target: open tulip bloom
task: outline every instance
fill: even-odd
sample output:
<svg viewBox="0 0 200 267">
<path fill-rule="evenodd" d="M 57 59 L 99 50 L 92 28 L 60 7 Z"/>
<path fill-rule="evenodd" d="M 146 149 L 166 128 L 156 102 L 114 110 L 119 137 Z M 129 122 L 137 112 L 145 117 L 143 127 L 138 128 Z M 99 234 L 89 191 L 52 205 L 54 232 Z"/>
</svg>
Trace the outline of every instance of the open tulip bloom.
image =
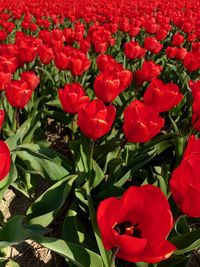
<svg viewBox="0 0 200 267">
<path fill-rule="evenodd" d="M 124 259 L 131 262 L 138 262 L 142 261 L 151 263 L 155 263 L 168 258 L 176 248 L 175 246 L 166 240 L 166 238 L 170 232 L 173 226 L 173 220 L 168 201 L 160 189 L 152 185 L 147 185 L 139 187 L 132 186 L 123 194 L 121 198 L 111 197 L 102 201 L 98 207 L 97 218 L 98 223 L 104 246 L 108 250 L 118 248 L 117 257 Z"/>
</svg>

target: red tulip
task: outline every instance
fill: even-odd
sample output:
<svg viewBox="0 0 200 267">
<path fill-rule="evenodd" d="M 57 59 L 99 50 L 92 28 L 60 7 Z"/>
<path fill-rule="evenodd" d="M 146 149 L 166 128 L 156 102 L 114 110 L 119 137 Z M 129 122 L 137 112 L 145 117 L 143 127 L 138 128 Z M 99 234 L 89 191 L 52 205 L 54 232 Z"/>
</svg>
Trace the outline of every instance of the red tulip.
<svg viewBox="0 0 200 267">
<path fill-rule="evenodd" d="M 6 89 L 6 85 L 11 82 L 12 75 L 13 74 L 9 73 L 0 72 L 0 91 L 4 91 Z"/>
<path fill-rule="evenodd" d="M 21 74 L 21 80 L 28 83 L 29 87 L 31 90 L 35 90 L 38 85 L 40 81 L 39 77 L 32 71 L 27 71 L 22 73 Z"/>
<path fill-rule="evenodd" d="M 67 70 L 69 66 L 69 58 L 65 53 L 61 52 L 56 52 L 54 61 L 57 68 L 61 70 Z"/>
<path fill-rule="evenodd" d="M 184 36 L 179 33 L 177 33 L 173 35 L 172 41 L 172 45 L 176 46 L 180 46 L 184 41 Z"/>
<path fill-rule="evenodd" d="M 184 154 L 183 159 L 178 167 L 173 171 L 172 176 L 170 180 L 170 188 L 173 197 L 175 201 L 179 207 L 182 211 L 184 213 L 191 217 L 200 217 L 200 178 L 199 180 L 200 172 L 199 166 L 200 164 L 200 139 L 196 139 L 195 136 L 191 136 L 188 142 L 188 144 Z"/>
<path fill-rule="evenodd" d="M 155 37 L 146 37 L 144 40 L 144 48 L 151 52 L 155 54 L 158 54 L 161 50 L 163 46 L 163 45 L 159 43 Z"/>
<path fill-rule="evenodd" d="M 145 50 L 145 49 L 140 46 L 139 43 L 135 42 L 127 42 L 129 43 L 125 43 L 125 54 L 127 58 L 132 59 L 132 60 L 137 58 L 140 59 L 143 57 L 144 57 L 146 51 Z"/>
<path fill-rule="evenodd" d="M 175 58 L 176 54 L 176 48 L 174 47 L 168 46 L 165 52 L 166 52 L 167 57 L 172 59 Z"/>
<path fill-rule="evenodd" d="M 36 55 L 36 48 L 33 46 L 31 46 L 31 47 L 27 45 L 28 46 L 20 46 L 18 49 L 18 58 L 21 65 L 25 64 L 23 63 L 28 63 L 33 61 L 35 59 Z"/>
<path fill-rule="evenodd" d="M 2 141 L 0 141 L 0 163 L 1 161 L 0 168 L 0 180 L 4 179 L 8 173 L 10 169 L 11 162 L 11 158 L 9 149 L 6 143 Z"/>
<path fill-rule="evenodd" d="M 146 90 L 143 96 L 144 103 L 150 105 L 154 106 L 155 109 L 159 112 L 163 112 L 168 111 L 180 103 L 180 102 L 183 98 L 183 95 L 179 92 L 179 88 L 176 84 L 170 83 L 165 84 L 160 80 L 156 79 L 151 82 L 151 83 Z"/>
<path fill-rule="evenodd" d="M 96 61 L 98 68 L 102 73 L 106 67 L 107 64 L 111 63 L 115 64 L 116 62 L 112 56 L 110 55 L 101 54 L 97 57 Z"/>
<path fill-rule="evenodd" d="M 11 106 L 18 108 L 24 108 L 25 106 L 29 101 L 32 95 L 33 91 L 30 87 L 28 83 L 21 80 L 14 80 L 7 86 L 6 91 L 6 96 L 8 101 Z"/>
<path fill-rule="evenodd" d="M 188 52 L 184 58 L 183 63 L 186 69 L 190 72 L 192 72 L 198 70 L 200 67 L 200 53 L 196 52 Z"/>
<path fill-rule="evenodd" d="M 150 62 L 144 61 L 143 66 L 142 64 L 142 69 L 135 72 L 135 76 L 136 82 L 139 86 L 141 84 L 145 81 L 151 81 L 157 78 L 160 74 L 162 70 L 162 67 L 159 65 L 154 63 L 154 61 L 148 61 Z"/>
<path fill-rule="evenodd" d="M 99 74 L 96 78 L 94 83 L 94 87 L 95 95 L 104 102 L 111 102 L 123 91 L 131 84 L 132 79 L 132 75 L 131 71 L 127 70 L 122 70 L 120 71 L 114 71 L 110 73 L 104 72 Z"/>
<path fill-rule="evenodd" d="M 53 60 L 54 56 L 52 48 L 45 45 L 40 45 L 37 51 L 37 52 L 41 62 L 44 64 L 48 65 L 52 60 Z"/>
<path fill-rule="evenodd" d="M 0 129 L 1 131 L 4 120 L 5 115 L 4 110 L 0 110 Z"/>
<path fill-rule="evenodd" d="M 159 29 L 156 33 L 156 39 L 159 41 L 161 41 L 165 39 L 168 33 L 166 30 L 161 28 L 162 29 Z"/>
<path fill-rule="evenodd" d="M 14 73 L 18 67 L 18 61 L 16 57 L 15 56 L 11 57 L 8 57 L 0 56 L 0 72 L 10 73 Z"/>
<path fill-rule="evenodd" d="M 160 118 L 158 113 L 153 106 L 147 105 L 146 105 L 142 102 L 138 100 L 134 100 L 124 111 L 124 120 L 123 131 L 125 136 L 129 142 L 139 143 L 143 143 L 148 141 L 160 132 L 161 127 L 164 125 L 164 119 Z"/>
<path fill-rule="evenodd" d="M 170 257 L 174 250 L 176 250 L 175 246 L 170 243 L 166 239 L 173 226 L 173 219 L 167 199 L 158 187 L 151 185 L 145 185 L 140 187 L 132 186 L 123 194 L 121 198 L 111 197 L 102 201 L 99 206 L 97 212 L 97 220 L 104 246 L 108 250 L 115 248 L 119 249 L 116 256 L 130 262 L 144 262 L 155 263 L 166 259 Z"/>
<path fill-rule="evenodd" d="M 66 84 L 64 88 L 65 89 L 59 89 L 58 92 L 59 98 L 64 111 L 70 113 L 74 114 L 78 113 L 78 111 L 82 106 L 84 104 L 87 102 L 89 102 L 89 97 L 85 95 L 84 89 L 83 89 L 81 85 L 77 83 L 72 83 L 74 84 Z"/>
<path fill-rule="evenodd" d="M 112 105 L 106 107 L 102 101 L 97 99 L 96 99 L 82 106 L 78 113 L 78 124 L 81 130 L 86 136 L 92 138 L 90 139 L 96 140 L 98 139 L 110 131 L 115 118 L 116 110 L 114 106 Z"/>
</svg>

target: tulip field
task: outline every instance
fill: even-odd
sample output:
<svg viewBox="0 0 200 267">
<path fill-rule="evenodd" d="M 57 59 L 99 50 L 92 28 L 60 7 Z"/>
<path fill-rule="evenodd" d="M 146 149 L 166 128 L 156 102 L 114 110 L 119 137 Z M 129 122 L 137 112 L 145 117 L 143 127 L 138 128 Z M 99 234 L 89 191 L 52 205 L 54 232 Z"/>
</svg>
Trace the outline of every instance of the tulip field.
<svg viewBox="0 0 200 267">
<path fill-rule="evenodd" d="M 13 248 L 28 240 L 47 250 L 55 256 L 51 267 L 200 267 L 200 0 L 153 0 L 149 1 L 133 0 L 31 0 L 0 0 L 0 203 L 6 199 L 6 194 L 11 190 L 23 197 L 22 205 L 26 204 L 26 211 L 11 212 L 7 218 L 0 207 L 0 267 L 32 267 L 49 266 L 45 263 L 20 265 L 16 257 L 9 253 Z M 58 263 L 56 257 L 63 260 Z"/>
</svg>

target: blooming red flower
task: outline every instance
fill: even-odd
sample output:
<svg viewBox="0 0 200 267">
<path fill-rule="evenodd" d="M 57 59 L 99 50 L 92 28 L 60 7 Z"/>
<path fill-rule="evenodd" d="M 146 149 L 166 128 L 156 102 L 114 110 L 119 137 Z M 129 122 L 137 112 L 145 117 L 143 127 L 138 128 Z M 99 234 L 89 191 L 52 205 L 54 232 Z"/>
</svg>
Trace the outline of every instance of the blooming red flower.
<svg viewBox="0 0 200 267">
<path fill-rule="evenodd" d="M 76 114 L 81 107 L 81 106 L 87 102 L 89 102 L 89 97 L 85 95 L 84 89 L 82 87 L 79 83 L 74 83 L 72 84 L 66 84 L 64 88 L 65 89 L 59 89 L 58 92 L 59 98 L 64 111 L 69 113 Z"/>
<path fill-rule="evenodd" d="M 53 50 L 52 48 L 47 46 L 48 45 L 42 45 L 38 48 L 37 52 L 39 56 L 40 60 L 43 64 L 49 64 L 52 60 L 54 57 Z"/>
<path fill-rule="evenodd" d="M 155 37 L 146 37 L 144 40 L 144 48 L 145 48 L 149 51 L 155 54 L 158 54 L 161 50 L 163 46 L 163 45 L 159 43 Z"/>
<path fill-rule="evenodd" d="M 101 72 L 105 70 L 103 69 L 105 69 L 107 64 L 113 63 L 115 66 L 115 64 L 117 65 L 116 61 L 114 59 L 111 55 L 100 54 L 97 58 L 96 61 L 98 68 Z"/>
<path fill-rule="evenodd" d="M 177 33 L 173 35 L 172 41 L 172 45 L 176 46 L 180 46 L 184 41 L 184 36 L 179 33 Z"/>
<path fill-rule="evenodd" d="M 156 33 L 156 39 L 159 41 L 161 41 L 165 39 L 168 33 L 165 29 L 160 28 Z"/>
<path fill-rule="evenodd" d="M 190 72 L 192 72 L 198 70 L 200 67 L 200 53 L 196 52 L 188 52 L 184 58 L 183 63 L 186 69 Z"/>
<path fill-rule="evenodd" d="M 10 169 L 11 162 L 11 158 L 9 149 L 7 145 L 4 141 L 0 141 L 0 163 L 1 161 L 0 168 L 0 180 L 4 179 L 8 173 Z"/>
<path fill-rule="evenodd" d="M 144 57 L 146 51 L 145 50 L 145 49 L 140 46 L 139 43 L 135 42 L 129 42 L 125 43 L 125 54 L 127 58 L 132 59 L 132 60 L 137 58 L 140 59 L 143 57 Z"/>
<path fill-rule="evenodd" d="M 159 118 L 159 113 L 156 111 L 154 106 L 148 105 L 138 100 L 135 100 L 131 102 L 131 103 L 124 111 L 124 121 L 123 130 L 124 134 L 129 142 L 135 142 L 143 143 L 148 141 L 160 132 L 161 127 L 164 125 L 164 121 L 165 120 L 160 117 Z"/>
<path fill-rule="evenodd" d="M 27 71 L 22 73 L 21 74 L 21 79 L 22 81 L 27 82 L 31 90 L 35 90 L 38 85 L 40 81 L 40 78 L 32 71 Z"/>
<path fill-rule="evenodd" d="M 9 73 L 14 73 L 18 67 L 18 61 L 16 57 L 15 56 L 13 57 L 7 56 L 9 57 L 0 56 L 0 72 Z"/>
<path fill-rule="evenodd" d="M 28 83 L 23 81 L 24 80 L 14 80 L 7 86 L 6 91 L 6 96 L 9 103 L 11 105 L 14 107 L 19 108 L 24 108 L 25 106 L 29 101 L 32 95 L 33 91 L 30 87 Z"/>
<path fill-rule="evenodd" d="M 13 74 L 9 73 L 0 72 L 0 91 L 2 91 L 6 89 L 6 85 L 11 82 L 12 75 Z"/>
<path fill-rule="evenodd" d="M 179 92 L 179 88 L 176 84 L 170 83 L 165 84 L 160 80 L 156 79 L 151 82 L 151 83 L 146 90 L 143 96 L 144 103 L 147 104 L 154 106 L 155 110 L 156 108 L 158 112 L 161 112 L 168 111 L 174 107 L 179 104 L 183 97 L 183 95 Z"/>
<path fill-rule="evenodd" d="M 165 239 L 173 227 L 173 220 L 169 205 L 166 198 L 159 188 L 152 185 L 145 185 L 140 187 L 132 186 L 123 194 L 121 198 L 111 197 L 102 201 L 99 206 L 97 212 L 97 220 L 104 245 L 107 251 L 115 248 L 119 249 L 116 256 L 125 260 L 132 262 L 144 262 L 155 263 L 168 258 L 173 252 L 177 248 Z"/>
<path fill-rule="evenodd" d="M 78 116 L 78 125 L 83 133 L 88 137 L 89 137 L 94 140 L 98 139 L 110 131 L 115 118 L 116 110 L 114 106 L 112 105 L 106 107 L 102 101 L 97 99 L 94 100 L 84 105 L 79 109 Z"/>
<path fill-rule="evenodd" d="M 104 102 L 111 102 L 123 91 L 131 84 L 132 78 L 132 72 L 128 70 L 117 70 L 119 71 L 106 72 L 100 73 L 96 78 L 94 83 L 94 87 L 95 95 Z"/>
<path fill-rule="evenodd" d="M 148 61 L 150 62 L 144 61 L 143 66 L 142 64 L 142 69 L 135 72 L 135 76 L 136 82 L 139 86 L 141 84 L 145 81 L 151 81 L 157 78 L 160 74 L 162 70 L 162 66 L 159 65 L 154 63 L 154 61 Z"/>
<path fill-rule="evenodd" d="M 1 131 L 4 120 L 5 115 L 4 110 L 0 110 L 0 129 Z"/>
<path fill-rule="evenodd" d="M 191 217 L 200 217 L 200 197 L 199 199 L 200 191 L 200 178 L 199 180 L 200 172 L 199 166 L 200 164 L 200 139 L 196 139 L 193 134 L 190 138 L 182 160 L 180 164 L 173 172 L 170 181 L 170 188 L 173 197 L 175 201 L 182 211 L 184 213 Z"/>
<path fill-rule="evenodd" d="M 68 57 L 65 53 L 61 52 L 57 52 L 55 55 L 55 57 L 54 61 L 57 68 L 61 70 L 67 70 L 69 66 L 69 55 Z"/>
</svg>

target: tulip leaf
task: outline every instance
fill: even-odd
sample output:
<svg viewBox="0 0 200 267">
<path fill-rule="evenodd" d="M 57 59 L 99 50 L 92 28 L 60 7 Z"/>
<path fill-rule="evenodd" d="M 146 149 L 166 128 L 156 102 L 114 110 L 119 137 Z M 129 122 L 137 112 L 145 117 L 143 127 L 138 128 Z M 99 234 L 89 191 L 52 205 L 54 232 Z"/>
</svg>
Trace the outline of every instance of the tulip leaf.
<svg viewBox="0 0 200 267">
<path fill-rule="evenodd" d="M 121 187 L 128 179 L 132 177 L 132 173 L 133 173 L 138 170 L 154 158 L 157 152 L 157 150 L 155 147 L 154 149 L 136 157 L 135 160 L 132 161 L 132 166 L 134 166 L 133 168 L 129 169 L 123 177 L 118 181 L 114 184 L 114 186 Z"/>
<path fill-rule="evenodd" d="M 2 199 L 5 192 L 8 188 L 10 184 L 11 185 L 18 177 L 18 172 L 16 167 L 13 162 L 15 158 L 14 154 L 12 157 L 12 158 L 10 170 L 7 176 L 1 181 L 0 182 L 0 199 Z"/>
<path fill-rule="evenodd" d="M 103 172 L 95 160 L 93 160 L 92 163 L 93 167 L 92 165 L 93 171 L 92 169 L 93 180 L 90 186 L 91 189 L 96 187 L 100 184 L 104 177 L 104 173 Z"/>
<path fill-rule="evenodd" d="M 182 235 L 180 235 L 171 239 L 170 242 L 174 244 L 177 248 L 177 250 L 173 253 L 176 255 L 180 255 L 184 253 L 189 252 L 199 247 L 200 245 L 200 229 L 197 229 Z"/>
<path fill-rule="evenodd" d="M 52 186 L 41 195 L 29 208 L 27 212 L 27 217 L 29 221 L 29 223 L 34 224 L 40 224 L 40 225 L 45 227 L 50 224 L 55 217 L 60 208 L 63 206 L 71 191 L 73 183 L 77 176 L 76 175 L 72 175 L 65 178 L 59 181 Z"/>
<path fill-rule="evenodd" d="M 13 245 L 17 244 L 29 238 L 29 235 L 23 227 L 22 224 L 23 220 L 25 217 L 26 216 L 19 215 L 18 216 L 12 217 L 3 227 L 0 231 L 0 248 L 2 248 Z M 17 232 L 16 230 L 17 228 Z"/>
<path fill-rule="evenodd" d="M 59 239 L 48 237 L 40 236 L 34 235 L 36 236 L 32 236 L 32 239 L 43 246 L 59 254 L 64 257 L 69 261 L 73 263 L 74 263 L 75 266 L 80 267 L 102 267 L 102 262 L 100 256 L 92 251 L 84 248 L 78 245 Z"/>
<path fill-rule="evenodd" d="M 183 263 L 186 259 L 187 258 L 183 255 L 172 255 L 170 258 L 157 264 L 157 267 L 174 267 L 180 264 L 181 263 Z M 181 266 L 183 266 L 182 264 Z"/>
<path fill-rule="evenodd" d="M 185 215 L 183 215 L 179 217 L 174 226 L 175 230 L 178 235 L 182 235 L 186 233 L 190 232 L 190 230 L 188 225 L 187 220 Z"/>
<path fill-rule="evenodd" d="M 63 235 L 62 236 L 65 241 L 68 241 L 85 247 L 94 250 L 96 246 L 96 245 L 93 239 L 90 231 L 88 231 L 89 222 L 87 213 L 84 212 L 79 206 L 77 201 L 74 201 L 70 207 L 65 218 L 62 228 Z"/>
<path fill-rule="evenodd" d="M 10 259 L 6 264 L 6 267 L 20 267 L 20 265 L 16 262 Z"/>
<path fill-rule="evenodd" d="M 56 107 L 62 109 L 62 106 L 59 100 L 60 99 L 56 99 L 51 101 L 50 101 L 46 103 L 46 105 Z"/>
<path fill-rule="evenodd" d="M 68 159 L 61 155 L 57 152 L 51 149 L 35 144 L 25 144 L 18 147 L 16 151 L 17 156 L 23 161 L 23 168 L 27 170 L 27 171 L 31 173 L 32 172 L 41 176 L 44 178 L 49 178 L 52 180 L 59 180 L 65 177 L 70 173 L 68 172 L 72 172 L 72 165 Z"/>
</svg>

